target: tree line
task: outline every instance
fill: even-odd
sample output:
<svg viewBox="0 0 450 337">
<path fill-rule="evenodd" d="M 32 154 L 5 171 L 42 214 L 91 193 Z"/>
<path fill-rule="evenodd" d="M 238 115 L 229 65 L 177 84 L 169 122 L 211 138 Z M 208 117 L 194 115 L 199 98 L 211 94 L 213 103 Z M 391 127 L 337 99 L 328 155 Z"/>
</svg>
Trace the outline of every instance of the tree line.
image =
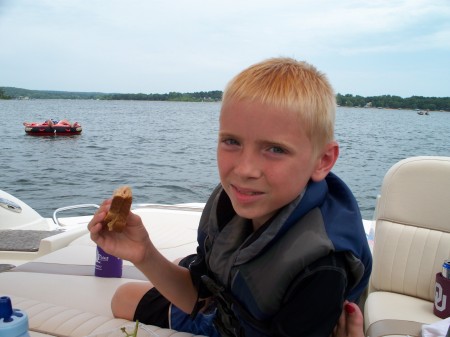
<svg viewBox="0 0 450 337">
<path fill-rule="evenodd" d="M 222 91 L 204 91 L 189 93 L 170 92 L 165 94 L 146 94 L 142 93 L 132 94 L 110 93 L 92 92 L 74 92 L 58 91 L 32 90 L 9 87 L 0 87 L 0 99 L 83 99 L 106 100 L 136 100 L 159 101 L 190 101 L 194 102 L 207 101 L 220 101 L 222 96 Z"/>
<path fill-rule="evenodd" d="M 5 93 L 1 88 L 0 91 L 0 99 L 11 99 L 11 97 L 5 94 Z"/>
<path fill-rule="evenodd" d="M 220 101 L 222 97 L 222 91 L 217 90 L 213 91 L 204 91 L 189 93 L 171 92 L 163 94 L 157 94 L 153 93 L 147 94 L 142 93 L 132 94 L 89 92 L 77 92 L 55 91 L 33 90 L 9 87 L 0 87 L 0 99 L 86 99 L 109 100 L 135 100 L 158 101 L 186 101 L 193 102 L 212 101 L 210 102 Z M 403 109 L 415 109 L 437 111 L 437 110 L 450 111 L 450 97 L 432 97 L 414 96 L 406 98 L 391 95 L 371 96 L 366 97 L 348 94 L 343 95 L 338 92 L 336 99 L 338 105 L 348 107 L 369 107 L 380 108 Z"/>
<path fill-rule="evenodd" d="M 337 104 L 341 106 L 354 107 L 373 107 L 380 108 L 403 109 L 411 109 L 430 110 L 435 111 L 439 110 L 450 111 L 450 97 L 431 97 L 415 96 L 404 98 L 397 96 L 388 95 L 364 97 L 356 95 L 356 96 L 348 94 L 342 95 L 338 93 L 336 97 Z"/>
<path fill-rule="evenodd" d="M 202 91 L 200 92 L 188 93 L 170 92 L 166 94 L 145 94 L 141 93 L 137 94 L 109 94 L 105 95 L 100 99 L 111 100 L 137 100 L 160 101 L 188 101 L 192 102 L 213 101 L 220 101 L 222 96 L 222 91 Z"/>
</svg>

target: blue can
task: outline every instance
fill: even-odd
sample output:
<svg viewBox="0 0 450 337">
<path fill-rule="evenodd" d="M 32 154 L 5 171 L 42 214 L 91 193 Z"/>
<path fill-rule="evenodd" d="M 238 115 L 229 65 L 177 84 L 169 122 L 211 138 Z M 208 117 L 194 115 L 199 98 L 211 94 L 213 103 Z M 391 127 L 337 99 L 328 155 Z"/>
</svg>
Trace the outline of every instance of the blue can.
<svg viewBox="0 0 450 337">
<path fill-rule="evenodd" d="M 445 260 L 442 267 L 442 274 L 444 278 L 450 279 L 450 258 L 449 260 Z"/>
</svg>

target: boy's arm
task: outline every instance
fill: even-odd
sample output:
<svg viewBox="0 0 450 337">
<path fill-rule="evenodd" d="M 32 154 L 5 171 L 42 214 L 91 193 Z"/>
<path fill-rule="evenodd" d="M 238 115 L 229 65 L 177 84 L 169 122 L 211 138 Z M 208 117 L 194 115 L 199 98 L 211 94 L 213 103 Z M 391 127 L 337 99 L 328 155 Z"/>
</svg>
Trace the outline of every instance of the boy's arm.
<svg viewBox="0 0 450 337">
<path fill-rule="evenodd" d="M 345 297 L 348 279 L 346 273 L 345 262 L 342 256 L 338 254 L 334 254 L 321 259 L 309 267 L 299 276 L 299 280 L 295 286 L 291 289 L 289 297 L 280 311 L 273 320 L 272 331 L 273 335 L 294 336 L 318 336 L 329 337 L 338 321 L 342 308 Z"/>
<path fill-rule="evenodd" d="M 88 225 L 92 240 L 108 253 L 131 262 L 144 273 L 144 274 L 164 297 L 181 309 L 187 312 L 191 312 L 196 302 L 197 296 L 197 291 L 192 283 L 189 270 L 179 266 L 166 259 L 156 248 L 152 242 L 144 225 L 141 218 L 132 212 L 127 215 L 126 225 L 120 233 L 103 229 L 106 225 L 103 223 L 111 204 L 111 199 L 103 202 L 101 206 L 94 215 Z"/>
<path fill-rule="evenodd" d="M 147 258 L 144 259 L 142 263 L 135 263 L 136 267 L 149 279 L 157 290 L 168 300 L 186 313 L 191 313 L 197 301 L 198 293 L 192 282 L 190 271 L 186 268 L 173 263 L 167 260 L 152 244 L 147 253 Z"/>
</svg>

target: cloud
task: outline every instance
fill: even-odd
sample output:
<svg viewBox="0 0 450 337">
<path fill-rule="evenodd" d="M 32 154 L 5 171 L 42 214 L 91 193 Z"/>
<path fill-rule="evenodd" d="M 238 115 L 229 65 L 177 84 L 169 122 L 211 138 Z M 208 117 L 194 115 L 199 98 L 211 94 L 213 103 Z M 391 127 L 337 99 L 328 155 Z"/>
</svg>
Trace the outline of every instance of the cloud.
<svg viewBox="0 0 450 337">
<path fill-rule="evenodd" d="M 310 61 L 329 74 L 338 74 L 338 84 L 342 69 L 363 72 L 372 67 L 374 72 L 382 73 L 386 69 L 400 69 L 414 59 L 416 68 L 432 66 L 419 64 L 420 60 L 414 54 L 429 59 L 431 55 L 448 54 L 450 30 L 450 7 L 447 0 L 377 0 L 369 1 L 343 0 L 339 1 L 289 0 L 208 1 L 202 0 L 147 1 L 139 0 L 122 1 L 114 0 L 68 0 L 55 2 L 50 0 L 11 0 L 0 2 L 0 31 L 2 38 L 0 60 L 10 71 L 3 75 L 3 85 L 31 86 L 29 78 L 34 78 L 33 88 L 38 88 L 45 83 L 48 88 L 71 90 L 86 90 L 124 92 L 153 92 L 211 90 L 222 89 L 230 77 L 250 64 L 268 57 L 279 56 L 290 56 Z M 435 66 L 445 63 L 442 59 L 436 60 Z"/>
</svg>

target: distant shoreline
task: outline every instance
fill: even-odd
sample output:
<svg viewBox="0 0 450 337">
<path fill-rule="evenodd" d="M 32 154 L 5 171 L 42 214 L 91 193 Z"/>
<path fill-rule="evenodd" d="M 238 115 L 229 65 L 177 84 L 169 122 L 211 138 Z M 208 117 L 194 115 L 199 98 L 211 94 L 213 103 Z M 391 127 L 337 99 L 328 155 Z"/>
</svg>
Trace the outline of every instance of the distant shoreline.
<svg viewBox="0 0 450 337">
<path fill-rule="evenodd" d="M 38 99 L 75 99 L 98 100 L 127 100 L 150 101 L 169 101 L 192 102 L 221 102 L 222 92 L 218 90 L 212 91 L 206 91 L 187 93 L 172 92 L 164 94 L 148 94 L 140 93 L 134 94 L 90 92 L 71 92 L 63 91 L 33 90 L 10 87 L 0 87 L 0 99 L 13 99 L 17 100 Z M 363 96 L 347 94 L 343 95 L 338 93 L 336 99 L 338 106 L 349 107 L 372 108 L 380 108 L 400 110 L 407 110 L 450 111 L 450 97 L 431 97 L 415 96 L 404 98 L 397 96 L 387 95 L 363 97 Z"/>
</svg>

